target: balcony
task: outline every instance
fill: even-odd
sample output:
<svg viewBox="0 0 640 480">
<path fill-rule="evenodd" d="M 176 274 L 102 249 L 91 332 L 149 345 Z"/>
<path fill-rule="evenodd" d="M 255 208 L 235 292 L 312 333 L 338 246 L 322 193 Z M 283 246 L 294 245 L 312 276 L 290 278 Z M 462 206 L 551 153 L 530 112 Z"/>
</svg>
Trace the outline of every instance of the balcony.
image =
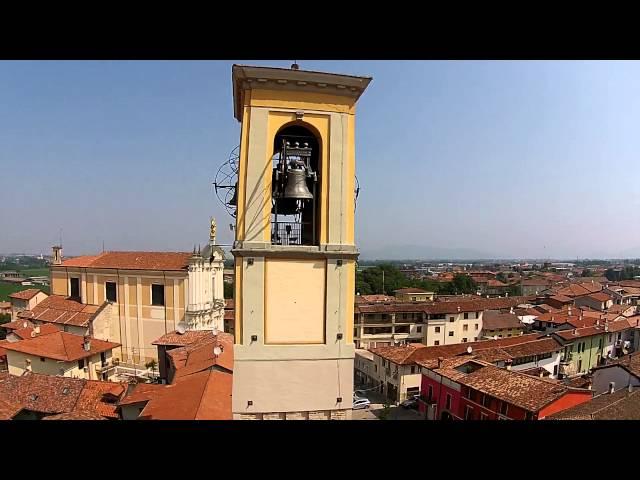
<svg viewBox="0 0 640 480">
<path fill-rule="evenodd" d="M 570 364 L 573 358 L 573 352 L 569 352 L 568 354 L 564 355 L 561 359 L 560 363 L 563 364 Z"/>
<path fill-rule="evenodd" d="M 95 367 L 96 373 L 101 374 L 111 371 L 116 368 L 116 366 L 110 359 L 109 361 L 101 362 L 100 364 L 96 364 Z"/>
</svg>

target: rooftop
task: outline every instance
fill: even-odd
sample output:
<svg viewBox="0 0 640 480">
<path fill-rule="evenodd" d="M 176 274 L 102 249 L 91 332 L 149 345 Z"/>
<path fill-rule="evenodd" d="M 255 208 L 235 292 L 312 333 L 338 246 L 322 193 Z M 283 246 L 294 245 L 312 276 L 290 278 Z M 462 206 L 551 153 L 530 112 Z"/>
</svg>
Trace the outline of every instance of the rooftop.
<svg viewBox="0 0 640 480">
<path fill-rule="evenodd" d="M 399 294 L 409 294 L 413 293 L 420 294 L 431 294 L 435 292 L 433 292 L 418 288 L 402 288 L 394 291 L 394 293 Z"/>
<path fill-rule="evenodd" d="M 36 320 L 44 322 L 85 327 L 88 327 L 90 323 L 108 303 L 106 302 L 99 306 L 83 304 L 76 300 L 67 297 L 55 295 L 51 295 L 29 311 L 20 312 L 18 316 L 22 319 Z"/>
<path fill-rule="evenodd" d="M 36 296 L 39 293 L 41 293 L 41 290 L 37 289 L 27 289 L 21 291 L 10 294 L 9 297 L 11 298 L 23 300 L 29 300 Z"/>
<path fill-rule="evenodd" d="M 140 419 L 161 420 L 232 420 L 231 402 L 232 390 L 232 373 L 211 369 L 207 369 L 190 375 L 179 378 L 170 385 L 162 385 L 163 388 L 151 391 L 148 402 L 140 414 Z"/>
<path fill-rule="evenodd" d="M 587 327 L 568 330 L 557 331 L 552 334 L 557 336 L 566 341 L 570 341 L 577 338 L 581 338 L 615 332 L 621 331 L 632 327 L 627 319 L 618 320 L 606 323 L 602 322 L 598 325 Z"/>
<path fill-rule="evenodd" d="M 483 313 L 482 322 L 482 330 L 487 330 L 521 328 L 522 324 L 517 316 L 513 313 L 503 313 L 499 311 L 492 310 L 488 310 Z"/>
<path fill-rule="evenodd" d="M 189 345 L 201 340 L 211 337 L 212 331 L 203 330 L 201 331 L 193 331 L 189 330 L 181 334 L 176 331 L 169 332 L 151 343 L 154 345 L 179 346 Z"/>
<path fill-rule="evenodd" d="M 439 368 L 437 359 L 417 363 L 418 364 L 458 383 L 506 402 L 532 412 L 538 412 L 547 405 L 557 400 L 570 391 L 569 387 L 537 377 L 510 370 L 503 369 L 489 363 L 465 358 L 455 358 L 453 359 L 445 359 Z M 474 364 L 475 368 L 466 370 L 462 368 L 466 364 Z M 584 390 L 585 394 L 589 394 L 589 390 Z"/>
<path fill-rule="evenodd" d="M 589 401 L 546 417 L 551 420 L 640 420 L 640 389 L 636 389 L 630 392 L 625 388 L 612 393 L 605 393 L 594 397 Z"/>
<path fill-rule="evenodd" d="M 187 268 L 192 254 L 184 252 L 123 252 L 104 252 L 94 256 L 84 256 L 72 258 L 64 261 L 60 266 L 65 267 L 101 268 L 108 269 L 143 270 L 166 271 L 181 271 Z"/>
<path fill-rule="evenodd" d="M 84 337 L 82 336 L 56 330 L 55 332 L 45 333 L 41 333 L 34 337 L 29 337 L 17 342 L 7 344 L 4 348 L 8 351 L 14 351 L 36 356 L 53 359 L 59 361 L 70 362 L 85 358 L 107 351 L 120 346 L 120 344 L 101 340 L 94 338 L 90 338 L 90 348 L 88 351 L 83 348 Z"/>
<path fill-rule="evenodd" d="M 21 376 L 15 376 L 3 371 L 0 375 L 0 401 L 8 402 L 25 409 L 44 414 L 74 413 L 95 416 L 113 417 L 117 405 L 113 402 L 124 390 L 124 385 L 112 382 L 102 382 L 58 376 L 38 374 L 28 372 Z"/>
</svg>

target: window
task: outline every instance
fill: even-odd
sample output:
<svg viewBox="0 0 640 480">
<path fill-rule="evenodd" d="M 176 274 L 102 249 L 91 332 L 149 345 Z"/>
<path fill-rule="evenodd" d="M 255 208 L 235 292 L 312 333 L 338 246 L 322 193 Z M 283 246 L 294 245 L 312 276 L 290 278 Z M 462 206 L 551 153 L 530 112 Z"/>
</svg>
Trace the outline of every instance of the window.
<svg viewBox="0 0 640 480">
<path fill-rule="evenodd" d="M 75 298 L 80 298 L 80 279 L 78 278 L 70 278 L 70 297 Z"/>
<path fill-rule="evenodd" d="M 435 327 L 435 333 L 440 333 L 441 330 L 439 329 L 442 327 Z"/>
<path fill-rule="evenodd" d="M 602 338 L 600 338 L 599 341 L 598 345 L 598 349 L 601 350 L 602 348 Z"/>
<path fill-rule="evenodd" d="M 473 408 L 470 406 L 466 406 L 465 409 L 465 420 L 472 420 L 473 418 Z"/>
<path fill-rule="evenodd" d="M 508 405 L 507 403 L 503 401 L 501 404 L 500 411 L 501 414 L 506 416 L 508 411 Z"/>
<path fill-rule="evenodd" d="M 422 333 L 422 328 L 423 327 L 419 326 L 417 327 L 416 328 L 416 332 L 418 333 Z"/>
<path fill-rule="evenodd" d="M 609 342 L 613 341 L 612 340 L 612 334 L 609 334 L 608 339 Z"/>
<path fill-rule="evenodd" d="M 451 409 L 452 401 L 452 397 L 450 394 L 446 394 L 446 404 L 445 408 L 449 410 Z"/>
<path fill-rule="evenodd" d="M 467 338 L 465 337 L 463 338 L 462 339 L 462 343 L 466 343 L 467 342 Z"/>
<path fill-rule="evenodd" d="M 377 372 L 377 365 L 374 365 L 374 371 Z"/>
<path fill-rule="evenodd" d="M 152 305 L 161 306 L 165 306 L 164 289 L 164 284 L 152 284 Z"/>
<path fill-rule="evenodd" d="M 476 323 L 474 329 L 477 331 L 479 328 L 479 324 Z"/>
<path fill-rule="evenodd" d="M 512 335 L 513 334 L 508 334 L 507 337 L 511 337 Z"/>
<path fill-rule="evenodd" d="M 414 374 L 415 372 L 415 366 L 411 366 L 411 374 Z"/>
<path fill-rule="evenodd" d="M 482 405 L 486 407 L 489 407 L 491 402 L 491 397 L 487 395 L 483 395 L 482 400 Z"/>
<path fill-rule="evenodd" d="M 433 386 L 431 385 L 429 385 L 428 390 L 428 398 L 430 401 L 433 397 Z"/>
<path fill-rule="evenodd" d="M 449 317 L 449 322 L 454 322 L 454 317 Z"/>
<path fill-rule="evenodd" d="M 116 283 L 114 282 L 106 282 L 105 285 L 105 295 L 107 300 L 112 302 L 116 302 L 117 300 L 117 296 Z"/>
<path fill-rule="evenodd" d="M 555 376 L 559 375 L 558 374 L 558 365 L 554 365 L 553 374 Z"/>
<path fill-rule="evenodd" d="M 434 346 L 438 346 L 440 344 L 438 340 L 435 340 L 434 342 Z"/>
<path fill-rule="evenodd" d="M 476 312 L 476 318 L 479 319 L 481 315 L 482 312 Z"/>
<path fill-rule="evenodd" d="M 83 369 L 85 365 L 85 363 L 84 359 L 80 359 L 82 360 L 78 360 L 78 367 L 79 369 Z"/>
<path fill-rule="evenodd" d="M 469 316 L 468 312 L 465 312 L 464 315 L 464 319 L 468 319 L 469 317 Z"/>
<path fill-rule="evenodd" d="M 402 316 L 403 319 L 407 319 L 407 314 L 405 313 L 403 313 Z"/>
<path fill-rule="evenodd" d="M 450 331 L 449 334 L 450 337 L 454 335 L 454 332 L 452 331 Z"/>
<path fill-rule="evenodd" d="M 44 357 L 40 357 L 40 361 L 43 362 L 45 362 L 45 358 Z"/>
<path fill-rule="evenodd" d="M 463 326 L 463 331 L 468 331 L 468 326 L 469 325 L 465 324 Z"/>
</svg>

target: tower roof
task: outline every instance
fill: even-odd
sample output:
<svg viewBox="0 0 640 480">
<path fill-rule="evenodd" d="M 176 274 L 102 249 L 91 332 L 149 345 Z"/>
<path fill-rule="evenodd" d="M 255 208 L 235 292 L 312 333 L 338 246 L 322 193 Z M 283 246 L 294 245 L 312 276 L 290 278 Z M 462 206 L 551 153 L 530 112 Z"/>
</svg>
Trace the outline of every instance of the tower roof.
<svg viewBox="0 0 640 480">
<path fill-rule="evenodd" d="M 366 77 L 295 69 L 238 65 L 234 64 L 232 68 L 234 104 L 234 117 L 241 122 L 242 115 L 243 93 L 245 89 L 250 89 L 257 85 L 261 88 L 267 88 L 275 90 L 298 91 L 303 91 L 351 97 L 355 103 L 371 81 L 373 77 Z"/>
</svg>

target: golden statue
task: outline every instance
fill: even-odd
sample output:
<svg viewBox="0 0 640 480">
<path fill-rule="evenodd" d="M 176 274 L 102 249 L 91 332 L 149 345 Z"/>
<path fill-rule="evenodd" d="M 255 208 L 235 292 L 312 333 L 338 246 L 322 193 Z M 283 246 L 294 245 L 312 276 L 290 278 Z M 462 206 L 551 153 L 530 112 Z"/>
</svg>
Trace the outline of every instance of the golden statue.
<svg viewBox="0 0 640 480">
<path fill-rule="evenodd" d="M 215 244 L 216 240 L 216 223 L 214 218 L 212 216 L 211 220 L 210 233 L 210 242 L 213 244 Z"/>
</svg>

